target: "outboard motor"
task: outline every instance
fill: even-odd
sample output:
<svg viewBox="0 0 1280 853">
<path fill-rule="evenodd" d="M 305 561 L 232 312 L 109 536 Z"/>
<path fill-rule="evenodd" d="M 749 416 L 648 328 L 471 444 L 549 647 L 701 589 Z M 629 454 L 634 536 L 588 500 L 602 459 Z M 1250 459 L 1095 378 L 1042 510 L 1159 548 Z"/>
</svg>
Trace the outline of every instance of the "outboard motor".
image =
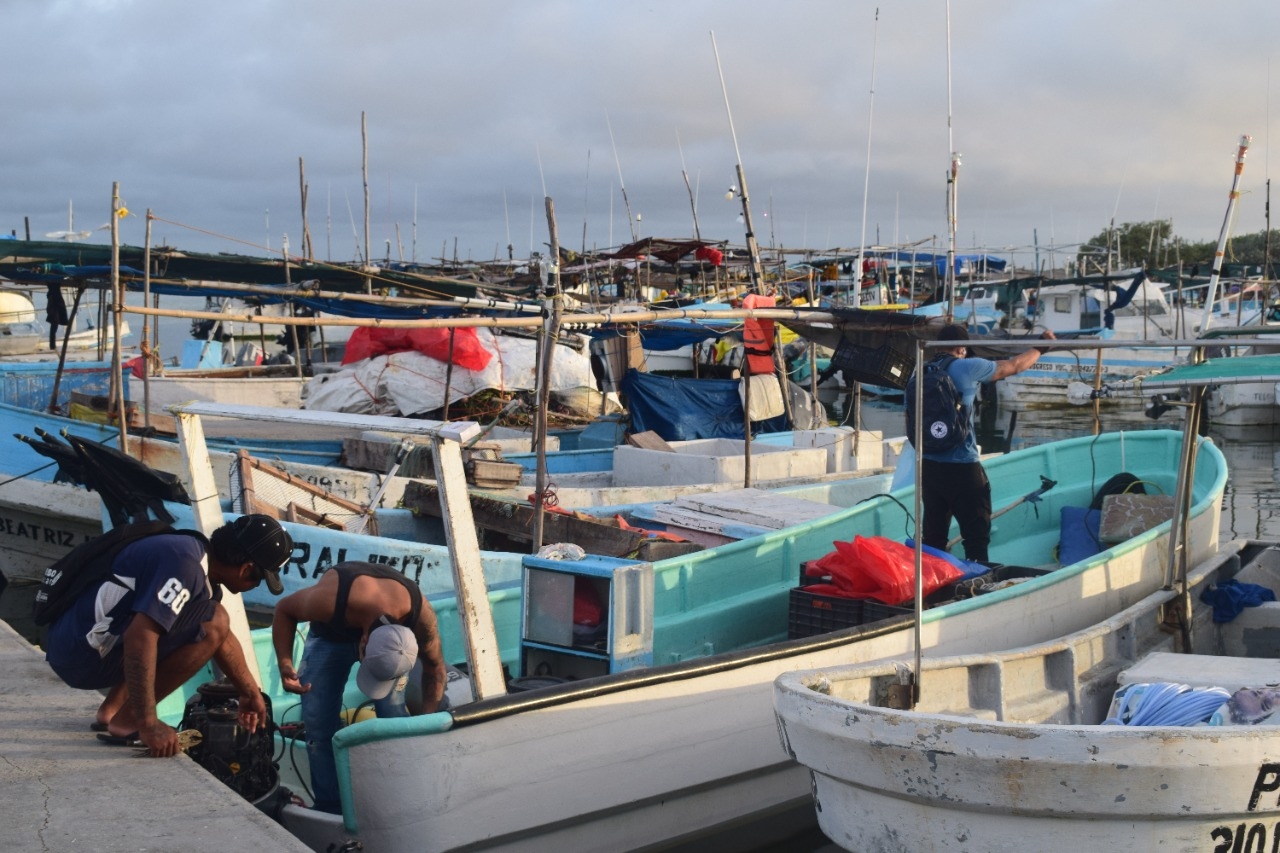
<svg viewBox="0 0 1280 853">
<path fill-rule="evenodd" d="M 238 723 L 238 689 L 226 679 L 204 683 L 186 704 L 180 730 L 192 729 L 200 733 L 202 742 L 186 750 L 189 756 L 214 776 L 271 817 L 278 819 L 280 808 L 290 800 L 291 792 L 279 786 L 278 764 L 274 760 L 274 734 L 276 730 L 269 697 L 263 695 L 267 713 L 266 726 L 253 733 L 245 731 Z"/>
</svg>

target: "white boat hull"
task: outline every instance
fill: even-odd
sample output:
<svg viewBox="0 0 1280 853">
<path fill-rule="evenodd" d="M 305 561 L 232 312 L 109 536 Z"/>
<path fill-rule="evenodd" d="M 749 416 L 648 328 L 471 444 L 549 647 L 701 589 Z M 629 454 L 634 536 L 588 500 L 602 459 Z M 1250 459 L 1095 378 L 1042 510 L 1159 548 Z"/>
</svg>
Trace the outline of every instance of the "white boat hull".
<svg viewBox="0 0 1280 853">
<path fill-rule="evenodd" d="M 1168 727 L 1101 726 L 1119 671 L 1152 651 L 1173 650 L 1176 632 L 1161 630 L 1160 610 L 1175 594 L 1162 591 L 1104 623 L 1035 648 L 927 662 L 920 679 L 922 700 L 916 712 L 879 707 L 882 687 L 895 673 L 882 667 L 846 667 L 791 673 L 777 680 L 775 701 L 784 748 L 811 769 L 818 820 L 825 834 L 845 849 L 859 853 L 894 850 L 988 853 L 995 851 L 1123 849 L 1201 851 L 1271 851 L 1280 843 L 1280 729 L 1274 726 Z M 1280 634 L 1280 605 L 1265 605 L 1234 626 L 1210 624 L 1207 606 L 1194 619 L 1195 650 L 1273 650 Z M 1219 566 L 1230 564 L 1247 543 L 1238 540 L 1195 569 L 1191 588 L 1214 581 Z M 1222 678 L 1230 660 L 1203 678 Z"/>
<path fill-rule="evenodd" d="M 347 825 L 370 851 L 529 850 L 592 851 L 674 843 L 749 819 L 753 814 L 803 801 L 810 793 L 809 779 L 777 749 L 771 683 L 783 671 L 907 657 L 915 646 L 911 630 L 901 627 L 877 636 L 855 636 L 824 649 L 777 651 L 717 671 L 714 661 L 689 664 L 690 676 L 653 679 L 559 704 L 549 696 L 532 705 L 450 728 L 447 715 L 371 723 L 339 732 L 335 740 L 339 765 L 349 767 L 352 822 Z M 1155 537 L 1091 571 L 1069 572 L 1036 596 L 975 607 L 968 602 L 923 627 L 923 646 L 931 652 L 961 653 L 1042 640 L 1102 619 L 1141 598 L 1159 584 L 1167 557 L 1167 537 Z M 1200 558 L 1217 548 L 1217 508 L 1191 519 L 1193 549 Z"/>
</svg>

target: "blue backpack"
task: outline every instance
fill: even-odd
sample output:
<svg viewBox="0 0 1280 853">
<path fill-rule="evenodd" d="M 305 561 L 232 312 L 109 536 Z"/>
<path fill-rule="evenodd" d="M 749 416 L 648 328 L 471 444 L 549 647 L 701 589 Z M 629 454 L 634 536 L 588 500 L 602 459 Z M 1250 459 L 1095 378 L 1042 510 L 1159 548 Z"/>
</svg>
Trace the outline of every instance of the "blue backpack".
<svg viewBox="0 0 1280 853">
<path fill-rule="evenodd" d="M 948 369 L 957 356 L 944 352 L 923 365 L 924 380 L 923 395 L 923 451 L 927 454 L 943 454 L 961 445 L 968 437 L 970 430 L 970 413 L 959 390 L 949 374 Z M 914 374 L 908 379 L 905 390 L 906 432 L 908 440 L 914 447 L 915 427 L 916 376 Z"/>
</svg>

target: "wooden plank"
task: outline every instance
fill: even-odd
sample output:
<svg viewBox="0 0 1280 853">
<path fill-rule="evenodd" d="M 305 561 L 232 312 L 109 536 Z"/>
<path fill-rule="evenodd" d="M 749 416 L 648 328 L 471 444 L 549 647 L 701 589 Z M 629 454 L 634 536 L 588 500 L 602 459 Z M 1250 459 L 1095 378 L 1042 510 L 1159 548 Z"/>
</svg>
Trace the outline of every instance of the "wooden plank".
<svg viewBox="0 0 1280 853">
<path fill-rule="evenodd" d="M 194 520 L 199 530 L 207 536 L 223 525 L 223 514 L 202 425 L 199 416 L 184 414 L 177 417 L 179 443 L 187 468 L 186 486 L 190 496 Z M 245 662 L 250 675 L 259 687 L 263 683 L 255 655 L 248 621 L 241 595 L 225 590 L 221 601 L 230 619 L 231 630 L 244 651 Z"/>
<path fill-rule="evenodd" d="M 436 434 L 431 437 L 438 475 L 440 504 L 449 550 L 465 647 L 475 696 L 479 700 L 507 693 L 500 653 L 480 557 L 480 552 L 463 470 L 460 443 L 466 436 L 460 431 L 456 440 Z"/>
<path fill-rule="evenodd" d="M 687 496 L 653 507 L 653 517 L 662 521 L 702 530 L 717 531 L 728 525 L 736 524 L 779 530 L 839 512 L 845 508 L 818 502 L 789 497 L 765 490 L 755 489 L 739 489 Z"/>
<path fill-rule="evenodd" d="M 626 440 L 628 445 L 643 449 L 654 450 L 675 453 L 674 449 L 663 439 L 655 432 L 649 431 L 629 435 Z"/>
</svg>

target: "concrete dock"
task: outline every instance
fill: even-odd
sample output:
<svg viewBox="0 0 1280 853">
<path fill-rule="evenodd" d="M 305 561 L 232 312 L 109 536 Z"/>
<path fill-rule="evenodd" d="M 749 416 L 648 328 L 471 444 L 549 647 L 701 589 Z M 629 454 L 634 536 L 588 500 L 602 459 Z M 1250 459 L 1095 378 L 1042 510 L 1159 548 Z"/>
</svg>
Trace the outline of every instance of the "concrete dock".
<svg viewBox="0 0 1280 853">
<path fill-rule="evenodd" d="M 213 853 L 241 850 L 308 851 L 299 840 L 184 755 L 166 759 L 138 758 L 132 748 L 105 745 L 88 729 L 102 697 L 96 692 L 70 689 L 47 667 L 41 650 L 29 643 L 6 623 L 0 621 L 0 791 L 0 849 L 18 851 L 65 851 Z"/>
</svg>

